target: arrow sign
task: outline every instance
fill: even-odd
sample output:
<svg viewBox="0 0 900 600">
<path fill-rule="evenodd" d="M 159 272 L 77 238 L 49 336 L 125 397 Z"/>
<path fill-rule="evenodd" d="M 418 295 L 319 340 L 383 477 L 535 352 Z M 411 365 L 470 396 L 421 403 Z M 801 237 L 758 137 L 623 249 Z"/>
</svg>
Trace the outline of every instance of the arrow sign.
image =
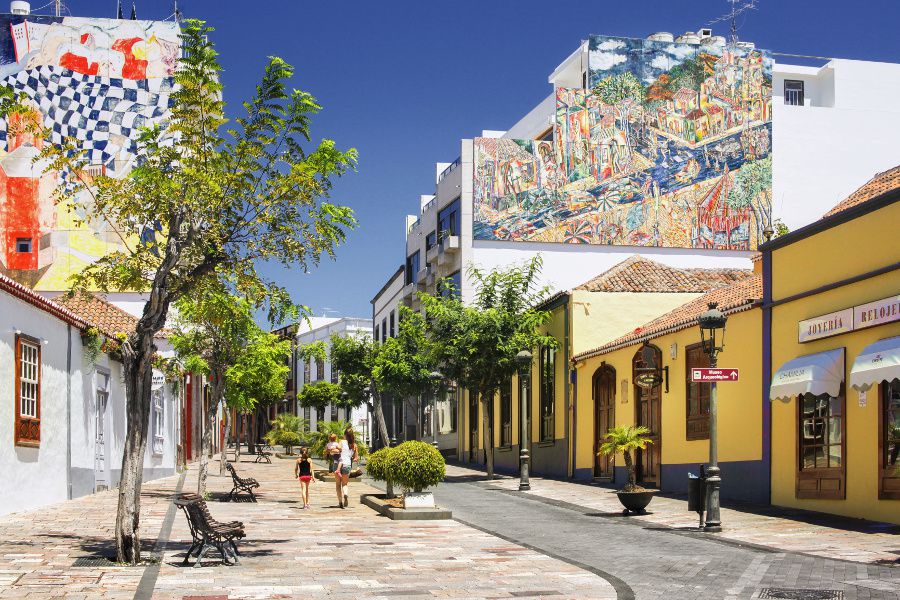
<svg viewBox="0 0 900 600">
<path fill-rule="evenodd" d="M 739 369 L 735 368 L 695 368 L 691 370 L 691 382 L 710 382 L 731 381 L 735 382 L 739 380 Z"/>
</svg>

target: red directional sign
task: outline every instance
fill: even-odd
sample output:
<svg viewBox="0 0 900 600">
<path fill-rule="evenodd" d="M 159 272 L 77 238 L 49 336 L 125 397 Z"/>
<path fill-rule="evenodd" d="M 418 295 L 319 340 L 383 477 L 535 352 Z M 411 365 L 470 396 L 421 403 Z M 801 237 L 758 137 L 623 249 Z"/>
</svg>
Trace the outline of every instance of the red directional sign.
<svg viewBox="0 0 900 600">
<path fill-rule="evenodd" d="M 698 382 L 739 381 L 739 369 L 735 368 L 693 368 L 691 371 L 691 382 Z"/>
</svg>

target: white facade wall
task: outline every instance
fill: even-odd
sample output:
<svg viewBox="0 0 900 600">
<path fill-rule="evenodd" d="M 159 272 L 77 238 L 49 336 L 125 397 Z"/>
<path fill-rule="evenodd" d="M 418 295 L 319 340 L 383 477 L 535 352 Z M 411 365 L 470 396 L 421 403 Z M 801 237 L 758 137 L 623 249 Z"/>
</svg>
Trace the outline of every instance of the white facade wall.
<svg viewBox="0 0 900 600">
<path fill-rule="evenodd" d="M 25 301 L 0 291 L 0 403 L 3 413 L 0 421 L 0 470 L 9 477 L 0 490 L 0 514 L 29 510 L 117 486 L 120 476 L 126 429 L 124 384 L 121 364 L 101 353 L 92 364 L 81 341 L 80 330 Z M 15 446 L 13 429 L 15 414 L 15 330 L 41 340 L 41 440 L 38 448 Z M 150 437 L 144 464 L 144 481 L 175 473 L 178 417 L 177 402 L 171 386 L 163 385 L 163 414 L 161 444 L 154 444 L 154 423 L 151 415 Z M 105 411 L 98 412 L 97 383 L 101 373 L 109 374 L 109 390 Z M 97 425 L 103 428 L 103 451 L 99 452 Z"/>
<path fill-rule="evenodd" d="M 302 346 L 319 341 L 324 341 L 330 350 L 330 339 L 332 335 L 351 336 L 372 336 L 372 319 L 346 317 L 348 318 L 320 318 L 311 320 L 311 327 L 297 334 L 296 339 L 298 346 Z M 351 410 L 348 419 L 356 430 L 364 435 L 365 441 L 368 441 L 368 408 L 363 405 Z M 318 422 L 331 422 L 330 407 L 327 407 L 322 415 L 314 408 L 310 408 L 310 431 L 317 431 Z M 302 359 L 298 359 L 297 369 L 298 377 L 298 394 L 306 384 L 304 377 L 305 364 Z M 331 382 L 332 372 L 332 366 L 330 360 L 325 360 L 322 380 Z M 309 360 L 310 383 L 317 381 L 316 364 L 315 360 Z M 297 415 L 305 415 L 305 409 L 297 405 Z"/>
</svg>

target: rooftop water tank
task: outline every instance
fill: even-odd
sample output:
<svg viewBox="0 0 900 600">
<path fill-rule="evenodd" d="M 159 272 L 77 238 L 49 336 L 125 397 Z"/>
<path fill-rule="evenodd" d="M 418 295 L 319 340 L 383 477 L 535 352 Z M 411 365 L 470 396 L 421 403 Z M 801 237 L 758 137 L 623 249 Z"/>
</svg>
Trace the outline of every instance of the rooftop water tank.
<svg viewBox="0 0 900 600">
<path fill-rule="evenodd" d="M 674 35 L 669 32 L 657 32 L 647 36 L 647 40 L 651 41 L 664 42 L 674 42 Z"/>
<path fill-rule="evenodd" d="M 13 0 L 10 4 L 10 13 L 18 15 L 30 15 L 30 2 L 22 0 Z"/>
<path fill-rule="evenodd" d="M 675 42 L 680 43 L 696 45 L 699 44 L 701 40 L 700 36 L 693 32 L 685 32 L 684 34 L 675 39 Z"/>
<path fill-rule="evenodd" d="M 704 38 L 701 42 L 701 45 L 706 46 L 724 46 L 726 43 L 726 38 L 723 36 L 712 36 Z"/>
</svg>

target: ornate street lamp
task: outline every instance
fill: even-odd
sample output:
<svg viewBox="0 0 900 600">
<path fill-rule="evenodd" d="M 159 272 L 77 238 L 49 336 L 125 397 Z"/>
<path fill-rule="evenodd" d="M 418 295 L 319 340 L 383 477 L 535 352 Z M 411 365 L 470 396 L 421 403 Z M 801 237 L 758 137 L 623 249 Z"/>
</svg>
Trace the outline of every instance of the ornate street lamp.
<svg viewBox="0 0 900 600">
<path fill-rule="evenodd" d="M 717 459 L 717 383 L 711 382 L 709 406 L 710 430 L 709 440 L 710 456 L 706 481 L 707 516 L 704 530 L 708 532 L 721 532 L 720 506 L 720 493 L 721 479 Z M 726 317 L 717 307 L 719 303 L 710 302 L 707 310 L 697 319 L 701 334 L 701 343 L 703 350 L 709 357 L 710 368 L 717 368 L 717 356 L 724 348 Z"/>
<path fill-rule="evenodd" d="M 427 376 L 434 386 L 434 391 L 430 423 L 431 423 L 432 435 L 432 445 L 437 449 L 439 449 L 437 440 L 436 419 L 436 404 L 438 395 L 440 391 L 443 379 L 443 374 L 437 371 L 433 371 Z"/>
<path fill-rule="evenodd" d="M 530 394 L 525 392 L 530 389 L 531 370 L 533 355 L 527 350 L 521 350 L 516 357 L 520 386 L 520 441 L 520 478 L 519 491 L 530 491 L 529 471 L 528 432 L 528 424 L 526 419 L 527 411 L 527 399 Z"/>
</svg>

